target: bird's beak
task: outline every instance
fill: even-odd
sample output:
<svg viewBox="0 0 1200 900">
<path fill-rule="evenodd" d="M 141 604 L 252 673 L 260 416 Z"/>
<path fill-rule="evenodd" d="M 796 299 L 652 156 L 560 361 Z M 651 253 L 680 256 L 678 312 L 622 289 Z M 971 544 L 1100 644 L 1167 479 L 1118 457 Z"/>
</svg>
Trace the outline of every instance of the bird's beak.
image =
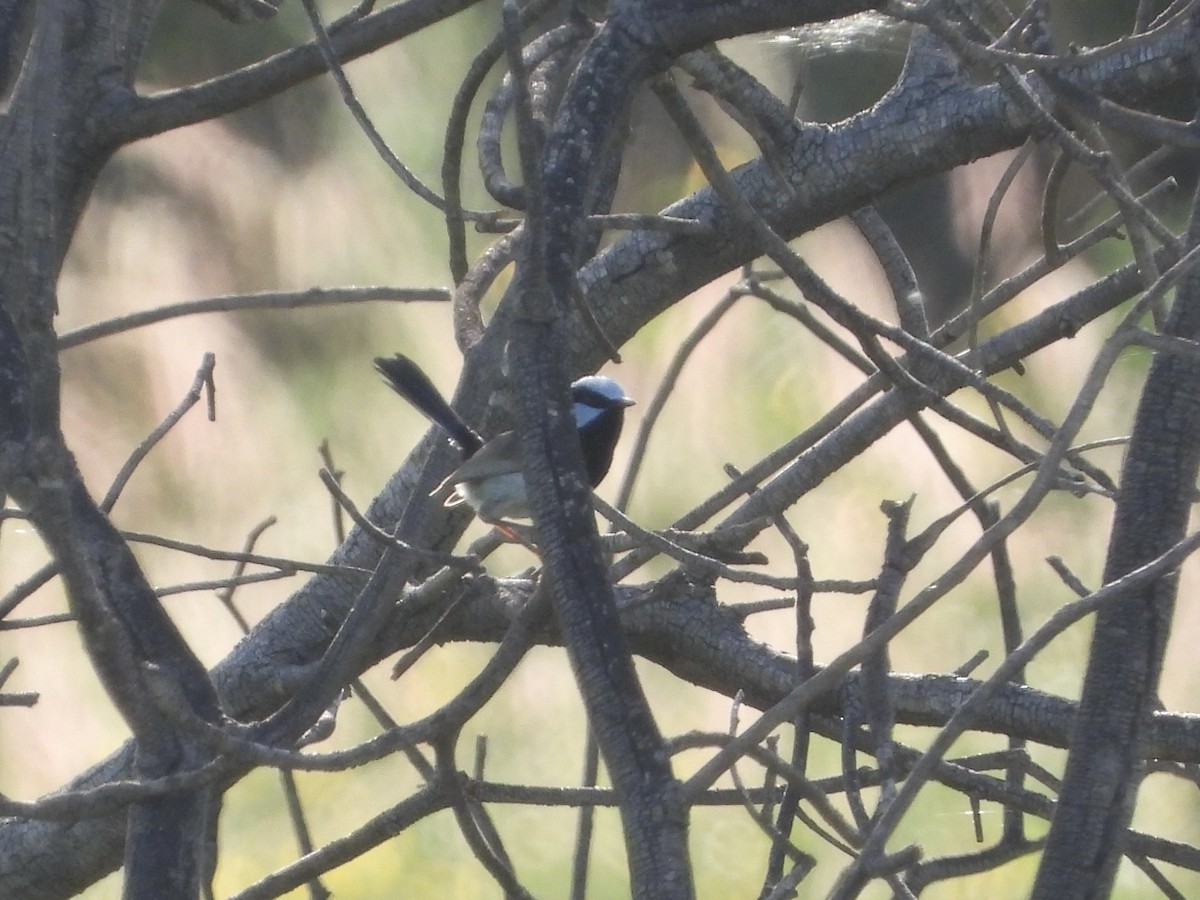
<svg viewBox="0 0 1200 900">
<path fill-rule="evenodd" d="M 636 401 L 628 397 L 624 397 L 619 401 L 621 406 L 626 407 L 636 405 Z"/>
</svg>

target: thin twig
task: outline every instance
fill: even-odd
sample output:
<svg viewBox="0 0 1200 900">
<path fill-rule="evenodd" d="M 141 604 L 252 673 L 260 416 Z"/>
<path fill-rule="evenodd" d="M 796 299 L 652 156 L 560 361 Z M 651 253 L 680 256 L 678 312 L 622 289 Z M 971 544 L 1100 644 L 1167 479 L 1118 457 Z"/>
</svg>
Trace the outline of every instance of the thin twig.
<svg viewBox="0 0 1200 900">
<path fill-rule="evenodd" d="M 377 301 L 406 302 L 449 302 L 450 290 L 438 288 L 348 287 L 344 288 L 312 288 L 302 291 L 272 291 L 244 294 L 234 294 L 164 305 L 99 322 L 61 335 L 58 340 L 58 350 L 74 348 L 88 342 L 179 317 L 217 312 L 229 312 L 251 310 L 287 310 L 318 306 Z"/>
<path fill-rule="evenodd" d="M 111 511 L 122 491 L 140 464 L 150 452 L 201 398 L 202 392 L 207 387 L 209 398 L 209 409 L 212 410 L 212 397 L 215 392 L 213 374 L 216 360 L 214 353 L 206 352 L 191 387 L 183 399 L 145 439 L 133 451 L 115 477 L 106 494 L 99 504 L 99 508 L 106 513 Z"/>
</svg>

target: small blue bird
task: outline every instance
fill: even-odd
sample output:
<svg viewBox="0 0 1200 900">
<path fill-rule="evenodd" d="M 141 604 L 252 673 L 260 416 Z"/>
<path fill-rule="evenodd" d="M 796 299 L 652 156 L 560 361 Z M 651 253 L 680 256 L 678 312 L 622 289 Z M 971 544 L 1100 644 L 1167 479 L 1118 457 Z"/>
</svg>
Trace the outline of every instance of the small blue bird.
<svg viewBox="0 0 1200 900">
<path fill-rule="evenodd" d="M 392 388 L 446 433 L 450 440 L 462 450 L 466 459 L 431 495 L 445 495 L 445 506 L 453 506 L 466 502 L 484 522 L 495 525 L 507 519 L 531 519 L 516 433 L 508 430 L 487 442 L 459 417 L 420 368 L 404 355 L 397 354 L 390 358 L 375 358 L 375 366 Z M 602 376 L 586 376 L 572 383 L 573 411 L 590 484 L 595 488 L 608 472 L 622 427 L 625 407 L 635 404 L 612 379 Z"/>
</svg>

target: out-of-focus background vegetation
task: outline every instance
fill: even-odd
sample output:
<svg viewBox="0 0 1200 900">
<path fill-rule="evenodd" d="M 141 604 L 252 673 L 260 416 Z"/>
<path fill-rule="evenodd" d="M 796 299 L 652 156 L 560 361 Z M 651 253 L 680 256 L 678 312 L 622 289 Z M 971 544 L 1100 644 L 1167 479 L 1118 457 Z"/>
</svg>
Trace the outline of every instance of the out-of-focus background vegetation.
<svg viewBox="0 0 1200 900">
<path fill-rule="evenodd" d="M 189 317 L 100 340 L 64 353 L 63 409 L 67 434 L 93 492 L 101 495 L 130 452 L 183 396 L 205 351 L 216 353 L 217 420 L 192 412 L 144 462 L 114 510 L 118 526 L 232 550 L 268 515 L 278 519 L 257 545 L 262 553 L 322 561 L 335 545 L 330 500 L 317 478 L 319 444 L 326 439 L 350 494 L 364 506 L 425 429 L 423 421 L 380 385 L 370 366 L 372 356 L 397 350 L 411 354 L 449 391 L 459 368 L 447 305 L 374 303 L 322 309 Z M 421 287 L 448 284 L 445 229 L 438 213 L 412 196 L 378 159 L 324 79 L 224 120 L 191 127 L 128 147 L 104 171 L 59 283 L 60 333 L 123 313 L 197 297 L 262 290 L 369 284 Z M 747 298 L 730 314 L 690 364 L 656 434 L 630 512 L 645 526 L 664 526 L 720 485 L 724 461 L 743 467 L 817 418 L 860 380 L 856 372 L 765 306 Z M 90 670 L 72 624 L 0 633 L 0 656 L 22 660 L 13 688 L 41 692 L 36 708 L 9 711 L 0 738 L 0 792 L 17 799 L 35 799 L 110 753 L 127 734 Z M 819 578 L 870 578 L 878 569 L 886 526 L 878 502 L 916 494 L 914 531 L 959 502 L 911 433 L 901 429 L 792 511 Z M 427 181 L 437 183 L 448 106 L 471 58 L 496 27 L 497 5 L 489 4 L 347 68 L 360 97 L 396 153 Z M 537 650 L 472 726 L 488 739 L 487 776 L 498 781 L 576 785 L 582 769 L 583 717 L 562 652 Z M 497 889 L 472 860 L 448 814 L 436 817 L 326 879 L 339 897 L 439 897 L 492 897 Z M 167 4 L 142 81 L 146 90 L 189 84 L 310 38 L 300 5 L 288 3 L 275 21 L 251 28 L 231 27 L 195 3 Z M 888 202 L 913 256 L 934 261 L 921 274 L 951 300 L 968 284 L 983 209 L 1006 160 L 989 160 Z M 1098 582 L 1107 534 L 1108 504 L 1094 499 L 1053 498 L 1014 540 L 1022 611 L 1035 625 L 1069 595 L 1039 559 L 1057 553 L 1090 586 Z M 803 59 L 789 42 L 742 41 L 727 50 L 786 96 L 798 74 L 805 78 L 804 114 L 833 121 L 870 104 L 888 85 L 899 55 L 865 66 L 851 52 Z M 295 857 L 277 777 L 260 770 L 228 794 L 217 893 L 224 896 Z M 983 648 L 1000 658 L 993 599 L 982 576 L 971 581 L 892 645 L 898 671 L 949 671 Z M 739 811 L 698 810 L 691 826 L 700 897 L 752 897 L 762 878 L 766 841 Z M 359 772 L 298 777 L 317 843 L 338 837 L 403 796 L 417 776 L 390 758 Z M 621 207 L 653 211 L 701 184 L 687 158 L 647 99 L 635 120 Z M 539 897 L 565 896 L 573 812 L 507 806 L 493 810 L 525 884 Z M 452 696 L 489 655 L 489 647 L 455 646 L 434 651 L 398 686 L 376 671 L 366 678 L 397 720 L 412 719 Z M 884 318 L 894 318 L 874 263 L 851 227 L 837 222 L 798 242 L 808 259 L 845 295 Z M 627 345 L 618 376 L 634 397 L 648 398 L 680 339 L 733 282 L 733 275 L 670 311 Z M 1005 383 L 1051 416 L 1065 410 L 1103 333 L 1094 327 L 1038 356 Z M 642 665 L 654 709 L 666 733 L 727 729 L 731 705 Z M 216 663 L 240 637 L 235 623 L 203 588 L 173 596 L 167 605 L 206 664 Z M 1188 566 L 1162 695 L 1168 709 L 1196 710 L 1194 564 Z M 972 827 L 968 807 L 933 790 L 909 818 L 921 826 L 906 835 L 934 853 L 964 847 Z M 1126 433 L 1147 358 L 1132 350 L 1109 385 L 1083 439 Z M 1072 697 L 1079 690 L 1087 623 L 1058 640 L 1027 674 L 1038 687 Z M 1028 260 L 1035 186 L 1018 186 L 1000 217 L 994 278 Z M 861 629 L 864 598 L 830 594 L 816 599 L 818 662 L 851 644 Z M 228 565 L 142 545 L 138 554 L 157 586 L 202 582 L 229 574 Z M 614 813 L 601 810 L 593 869 L 597 897 L 624 896 L 624 856 Z M 35 533 L 7 531 L 0 549 L 0 592 L 29 576 L 46 558 Z M 941 428 L 957 459 L 980 485 L 1008 472 L 1010 463 L 952 428 Z M 1019 896 L 1030 884 L 1032 859 L 967 883 L 969 894 L 934 888 L 927 896 Z M 297 586 L 295 579 L 241 588 L 235 601 L 253 623 Z M 1092 275 L 1081 263 L 1040 284 L 1011 316 L 1080 288 Z M 347 746 L 374 733 L 360 705 L 348 701 L 327 747 Z M 752 633 L 784 649 L 795 646 L 790 612 L 752 617 Z M 710 119 L 730 165 L 758 153 L 713 107 Z M 974 537 L 966 520 L 912 578 L 922 584 Z M 65 602 L 54 581 L 21 608 L 25 617 L 63 612 Z M 1194 796 L 1157 799 L 1183 823 L 1200 821 Z M 836 749 L 817 743 L 811 772 L 836 772 Z M 531 562 L 520 550 L 492 560 L 493 570 L 518 570 Z M 1126 250 L 1115 242 L 1098 252 L 1091 265 L 1110 267 Z M 761 546 L 785 574 L 789 553 L 768 539 Z M 120 894 L 112 877 L 84 895 L 97 900 Z M 727 590 L 726 601 L 765 599 L 762 589 Z M 488 206 L 469 165 L 465 196 Z M 640 418 L 635 408 L 609 490 Z M 961 753 L 1000 746 L 979 738 L 962 741 Z M 1119 449 L 1092 455 L 1115 474 Z M 984 806 L 985 834 L 999 827 L 999 811 Z M 1035 748 L 1035 757 L 1057 769 L 1060 755 Z M 684 773 L 700 756 L 684 754 L 676 762 Z M 1137 897 L 1136 875 L 1121 887 Z"/>
</svg>

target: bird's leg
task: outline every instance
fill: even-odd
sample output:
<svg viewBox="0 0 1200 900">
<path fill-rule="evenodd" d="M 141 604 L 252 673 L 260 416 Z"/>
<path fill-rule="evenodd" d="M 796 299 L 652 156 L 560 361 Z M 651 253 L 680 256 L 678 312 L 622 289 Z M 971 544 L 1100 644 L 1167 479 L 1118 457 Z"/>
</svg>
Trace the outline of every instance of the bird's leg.
<svg viewBox="0 0 1200 900">
<path fill-rule="evenodd" d="M 481 515 L 480 519 L 513 541 L 525 547 L 540 559 L 540 553 L 531 538 L 527 536 L 532 530 L 529 526 L 523 526 L 516 523 L 499 519 L 486 518 Z"/>
</svg>

